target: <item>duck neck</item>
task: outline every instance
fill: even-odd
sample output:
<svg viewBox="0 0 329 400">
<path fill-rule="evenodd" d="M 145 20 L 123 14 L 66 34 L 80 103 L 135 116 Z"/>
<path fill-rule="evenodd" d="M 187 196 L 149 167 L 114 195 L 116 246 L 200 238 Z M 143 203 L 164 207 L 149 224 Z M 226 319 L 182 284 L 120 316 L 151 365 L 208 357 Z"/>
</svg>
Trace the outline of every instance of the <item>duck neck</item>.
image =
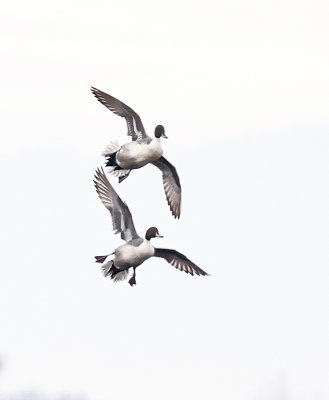
<svg viewBox="0 0 329 400">
<path fill-rule="evenodd" d="M 161 138 L 158 138 L 154 137 L 154 138 L 150 144 L 151 144 L 151 147 L 153 147 L 154 151 L 162 152 L 163 151 L 162 146 Z"/>
</svg>

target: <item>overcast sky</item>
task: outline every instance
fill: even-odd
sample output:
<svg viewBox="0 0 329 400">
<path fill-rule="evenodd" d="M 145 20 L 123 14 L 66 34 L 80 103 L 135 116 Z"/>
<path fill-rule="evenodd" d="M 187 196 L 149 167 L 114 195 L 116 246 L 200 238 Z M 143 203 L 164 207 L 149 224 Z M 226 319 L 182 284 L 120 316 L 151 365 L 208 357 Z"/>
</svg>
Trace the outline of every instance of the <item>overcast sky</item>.
<svg viewBox="0 0 329 400">
<path fill-rule="evenodd" d="M 70 1 L 45 2 L 29 0 L 4 3 L 0 17 L 1 43 L 0 159 L 1 191 L 0 348 L 0 400 L 103 400 L 150 399 L 300 400 L 329 398 L 329 250 L 329 116 L 328 4 L 324 1 L 169 1 L 160 3 L 148 1 Z M 183 192 L 181 220 L 174 220 L 165 201 L 160 174 L 152 165 L 134 172 L 120 185 L 111 179 L 120 196 L 128 203 L 139 235 L 151 226 L 157 226 L 164 239 L 155 239 L 153 245 L 178 249 L 212 276 L 191 278 L 158 258 L 146 261 L 137 271 L 137 287 L 104 279 L 93 257 L 107 253 L 123 242 L 112 233 L 110 217 L 94 191 L 92 179 L 96 167 L 104 163 L 100 154 L 109 140 L 128 141 L 125 122 L 97 102 L 88 89 L 91 85 L 110 93 L 138 111 L 149 135 L 158 123 L 164 124 L 168 138 L 164 143 L 164 155 L 179 171 Z"/>
</svg>

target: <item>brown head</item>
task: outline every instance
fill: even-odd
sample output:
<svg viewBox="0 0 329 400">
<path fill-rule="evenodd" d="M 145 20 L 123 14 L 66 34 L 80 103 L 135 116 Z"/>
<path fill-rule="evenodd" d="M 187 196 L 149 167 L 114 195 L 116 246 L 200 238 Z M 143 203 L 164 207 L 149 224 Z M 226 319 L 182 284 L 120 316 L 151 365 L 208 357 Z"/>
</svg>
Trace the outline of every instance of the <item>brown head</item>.
<svg viewBox="0 0 329 400">
<path fill-rule="evenodd" d="M 146 231 L 145 238 L 147 240 L 149 240 L 156 237 L 162 238 L 164 237 L 160 235 L 157 228 L 156 227 L 152 227 L 150 228 Z"/>
<path fill-rule="evenodd" d="M 163 126 L 161 125 L 157 125 L 155 129 L 155 133 L 154 134 L 156 138 L 161 138 L 159 137 L 168 138 L 165 133 L 165 130 Z"/>
</svg>

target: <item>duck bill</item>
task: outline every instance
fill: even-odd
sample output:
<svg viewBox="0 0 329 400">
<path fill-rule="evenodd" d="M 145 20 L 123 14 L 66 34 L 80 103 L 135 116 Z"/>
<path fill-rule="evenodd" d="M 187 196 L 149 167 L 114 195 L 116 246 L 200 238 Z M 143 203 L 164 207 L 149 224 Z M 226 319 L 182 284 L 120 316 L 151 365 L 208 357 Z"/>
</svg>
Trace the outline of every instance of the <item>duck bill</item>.
<svg viewBox="0 0 329 400">
<path fill-rule="evenodd" d="M 163 238 L 165 237 L 159 234 L 155 234 L 157 235 L 155 237 L 159 238 Z"/>
<path fill-rule="evenodd" d="M 161 137 L 167 139 L 168 139 L 168 138 L 165 133 L 162 133 Z"/>
</svg>

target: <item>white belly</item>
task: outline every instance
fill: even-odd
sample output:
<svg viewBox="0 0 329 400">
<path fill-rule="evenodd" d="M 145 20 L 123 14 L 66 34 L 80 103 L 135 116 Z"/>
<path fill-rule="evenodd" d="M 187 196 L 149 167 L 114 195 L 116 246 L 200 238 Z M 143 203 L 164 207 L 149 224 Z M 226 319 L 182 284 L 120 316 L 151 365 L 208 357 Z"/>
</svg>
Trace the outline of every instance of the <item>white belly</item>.
<svg viewBox="0 0 329 400">
<path fill-rule="evenodd" d="M 129 244 L 126 244 L 121 246 L 115 250 L 114 265 L 119 268 L 127 268 L 137 266 L 143 263 L 147 259 L 154 255 L 154 249 L 148 240 L 144 240 L 141 245 L 136 247 Z"/>
<path fill-rule="evenodd" d="M 160 139 L 153 139 L 149 144 L 141 143 L 134 142 L 128 143 L 122 146 L 119 151 L 116 155 L 116 160 L 118 164 L 121 168 L 128 169 L 135 169 L 140 168 L 148 163 L 152 162 L 156 160 L 162 156 L 163 150 L 161 144 Z"/>
</svg>

